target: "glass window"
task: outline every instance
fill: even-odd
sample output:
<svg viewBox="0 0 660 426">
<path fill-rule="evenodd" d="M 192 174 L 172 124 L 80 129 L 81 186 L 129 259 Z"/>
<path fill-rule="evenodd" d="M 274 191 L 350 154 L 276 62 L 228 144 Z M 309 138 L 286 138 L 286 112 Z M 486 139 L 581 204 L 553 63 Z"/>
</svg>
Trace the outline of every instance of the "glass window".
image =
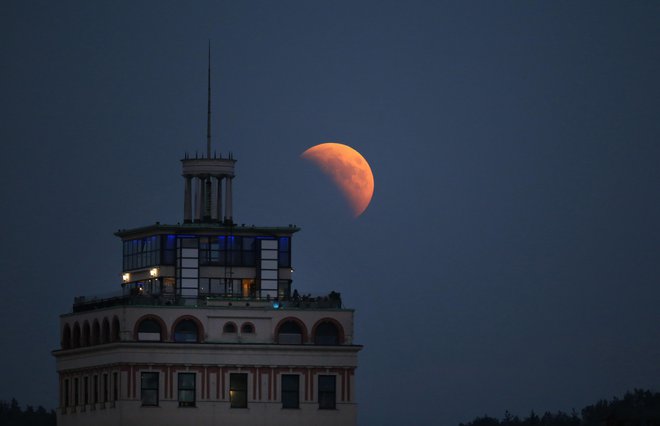
<svg viewBox="0 0 660 426">
<path fill-rule="evenodd" d="M 251 334 L 255 332 L 253 324 L 249 323 L 244 323 L 241 328 L 241 333 L 246 334 Z"/>
<path fill-rule="evenodd" d="M 159 372 L 141 372 L 141 398 L 142 406 L 157 406 L 159 401 L 158 397 L 159 391 Z"/>
<path fill-rule="evenodd" d="M 336 377 L 333 375 L 318 375 L 318 397 L 319 409 L 336 409 Z"/>
<path fill-rule="evenodd" d="M 247 408 L 247 383 L 248 375 L 245 373 L 230 373 L 230 396 L 231 408 Z"/>
<path fill-rule="evenodd" d="M 196 323 L 190 319 L 186 319 L 179 322 L 176 327 L 174 331 L 174 340 L 177 342 L 198 342 L 198 331 Z"/>
<path fill-rule="evenodd" d="M 280 327 L 278 335 L 278 343 L 283 344 L 302 344 L 302 331 L 298 323 L 291 321 L 287 321 Z"/>
<path fill-rule="evenodd" d="M 337 327 L 334 323 L 326 321 L 318 325 L 316 329 L 316 334 L 314 338 L 315 344 L 320 345 L 339 345 L 339 331 Z"/>
<path fill-rule="evenodd" d="M 159 323 L 154 319 L 146 319 L 141 321 L 138 328 L 138 340 L 143 341 L 161 341 L 161 327 Z"/>
<path fill-rule="evenodd" d="M 299 408 L 299 375 L 285 375 L 287 374 L 281 376 L 281 382 L 282 388 L 281 392 L 282 396 L 282 408 L 292 408 L 296 409 Z"/>
<path fill-rule="evenodd" d="M 196 373 L 178 373 L 178 399 L 180 407 L 195 407 L 196 385 Z"/>
<path fill-rule="evenodd" d="M 291 258 L 290 241 L 290 237 L 279 237 L 278 252 L 278 257 L 279 267 L 291 267 Z"/>
<path fill-rule="evenodd" d="M 235 324 L 231 322 L 229 322 L 225 324 L 223 328 L 223 333 L 235 333 L 237 332 L 237 328 Z"/>
</svg>

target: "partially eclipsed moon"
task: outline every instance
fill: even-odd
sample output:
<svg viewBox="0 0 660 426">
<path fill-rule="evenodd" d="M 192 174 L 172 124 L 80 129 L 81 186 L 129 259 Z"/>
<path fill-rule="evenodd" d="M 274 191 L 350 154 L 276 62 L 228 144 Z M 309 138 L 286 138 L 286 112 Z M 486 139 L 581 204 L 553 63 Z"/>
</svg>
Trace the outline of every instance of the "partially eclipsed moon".
<svg viewBox="0 0 660 426">
<path fill-rule="evenodd" d="M 374 178 L 369 164 L 361 154 L 347 145 L 336 143 L 323 143 L 312 147 L 303 152 L 301 157 L 310 160 L 320 167 L 322 171 L 331 177 L 341 190 L 351 206 L 355 217 L 361 215 L 367 208 L 373 195 L 374 187 Z"/>
</svg>

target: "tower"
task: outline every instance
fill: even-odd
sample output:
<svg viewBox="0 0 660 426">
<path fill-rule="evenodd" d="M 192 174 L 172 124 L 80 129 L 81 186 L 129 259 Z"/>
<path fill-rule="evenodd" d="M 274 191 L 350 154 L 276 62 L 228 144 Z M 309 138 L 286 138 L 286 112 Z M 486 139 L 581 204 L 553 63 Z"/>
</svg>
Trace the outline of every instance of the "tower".
<svg viewBox="0 0 660 426">
<path fill-rule="evenodd" d="M 182 425 L 186 424 L 277 425 L 356 425 L 355 372 L 360 346 L 353 343 L 353 310 L 343 306 L 340 295 L 334 291 L 321 296 L 302 296 L 292 285 L 292 238 L 300 229 L 292 225 L 277 227 L 236 225 L 233 220 L 232 189 L 236 162 L 231 155 L 211 155 L 209 122 L 206 157 L 181 159 L 184 180 L 183 221 L 173 226 L 157 223 L 138 228 L 121 230 L 114 234 L 122 240 L 123 259 L 121 279 L 114 296 L 83 296 L 74 298 L 72 310 L 60 316 L 61 348 L 54 350 L 59 378 L 58 425 Z"/>
</svg>

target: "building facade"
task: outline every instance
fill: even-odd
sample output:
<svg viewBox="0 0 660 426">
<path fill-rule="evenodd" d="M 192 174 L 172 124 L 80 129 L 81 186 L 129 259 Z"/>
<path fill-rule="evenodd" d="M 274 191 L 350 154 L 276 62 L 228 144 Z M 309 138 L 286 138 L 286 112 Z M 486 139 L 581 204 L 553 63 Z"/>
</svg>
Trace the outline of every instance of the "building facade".
<svg viewBox="0 0 660 426">
<path fill-rule="evenodd" d="M 209 148 L 206 157 L 182 159 L 184 182 L 183 223 L 172 225 L 158 224 L 117 232 L 123 248 L 121 292 L 111 297 L 75 297 L 72 311 L 60 317 L 61 348 L 52 352 L 56 359 L 60 390 L 58 425 L 216 425 L 356 425 L 357 412 L 355 401 L 355 372 L 360 345 L 353 344 L 353 310 L 343 307 L 339 292 L 317 297 L 302 295 L 292 287 L 292 236 L 299 230 L 296 226 L 274 227 L 236 226 L 232 216 L 232 185 L 236 160 L 230 157 L 211 157 Z"/>
</svg>

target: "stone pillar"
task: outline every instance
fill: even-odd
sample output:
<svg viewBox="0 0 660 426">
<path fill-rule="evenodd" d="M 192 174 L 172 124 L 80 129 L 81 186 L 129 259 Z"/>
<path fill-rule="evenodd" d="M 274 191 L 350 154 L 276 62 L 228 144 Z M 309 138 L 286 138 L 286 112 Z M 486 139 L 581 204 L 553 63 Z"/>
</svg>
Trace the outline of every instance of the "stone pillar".
<svg viewBox="0 0 660 426">
<path fill-rule="evenodd" d="M 216 184 L 216 202 L 215 219 L 218 221 L 222 221 L 223 218 L 222 213 L 222 176 L 215 176 Z"/>
<path fill-rule="evenodd" d="M 232 185 L 233 177 L 226 177 L 226 192 L 225 197 L 226 195 L 225 204 L 225 222 L 233 222 L 232 201 Z"/>
<path fill-rule="evenodd" d="M 195 209 L 195 213 L 194 218 L 196 222 L 201 222 L 202 217 L 203 203 L 203 183 L 200 177 L 198 175 L 195 179 L 195 202 L 196 204 Z"/>
<path fill-rule="evenodd" d="M 212 182 L 212 178 L 208 176 L 203 178 L 204 194 L 204 199 L 203 206 L 204 204 L 203 217 L 203 221 L 208 222 L 211 220 L 212 216 L 213 193 Z"/>
<path fill-rule="evenodd" d="M 192 223 L 192 194 L 191 185 L 192 177 L 186 174 L 185 178 L 184 201 L 184 223 Z"/>
</svg>

